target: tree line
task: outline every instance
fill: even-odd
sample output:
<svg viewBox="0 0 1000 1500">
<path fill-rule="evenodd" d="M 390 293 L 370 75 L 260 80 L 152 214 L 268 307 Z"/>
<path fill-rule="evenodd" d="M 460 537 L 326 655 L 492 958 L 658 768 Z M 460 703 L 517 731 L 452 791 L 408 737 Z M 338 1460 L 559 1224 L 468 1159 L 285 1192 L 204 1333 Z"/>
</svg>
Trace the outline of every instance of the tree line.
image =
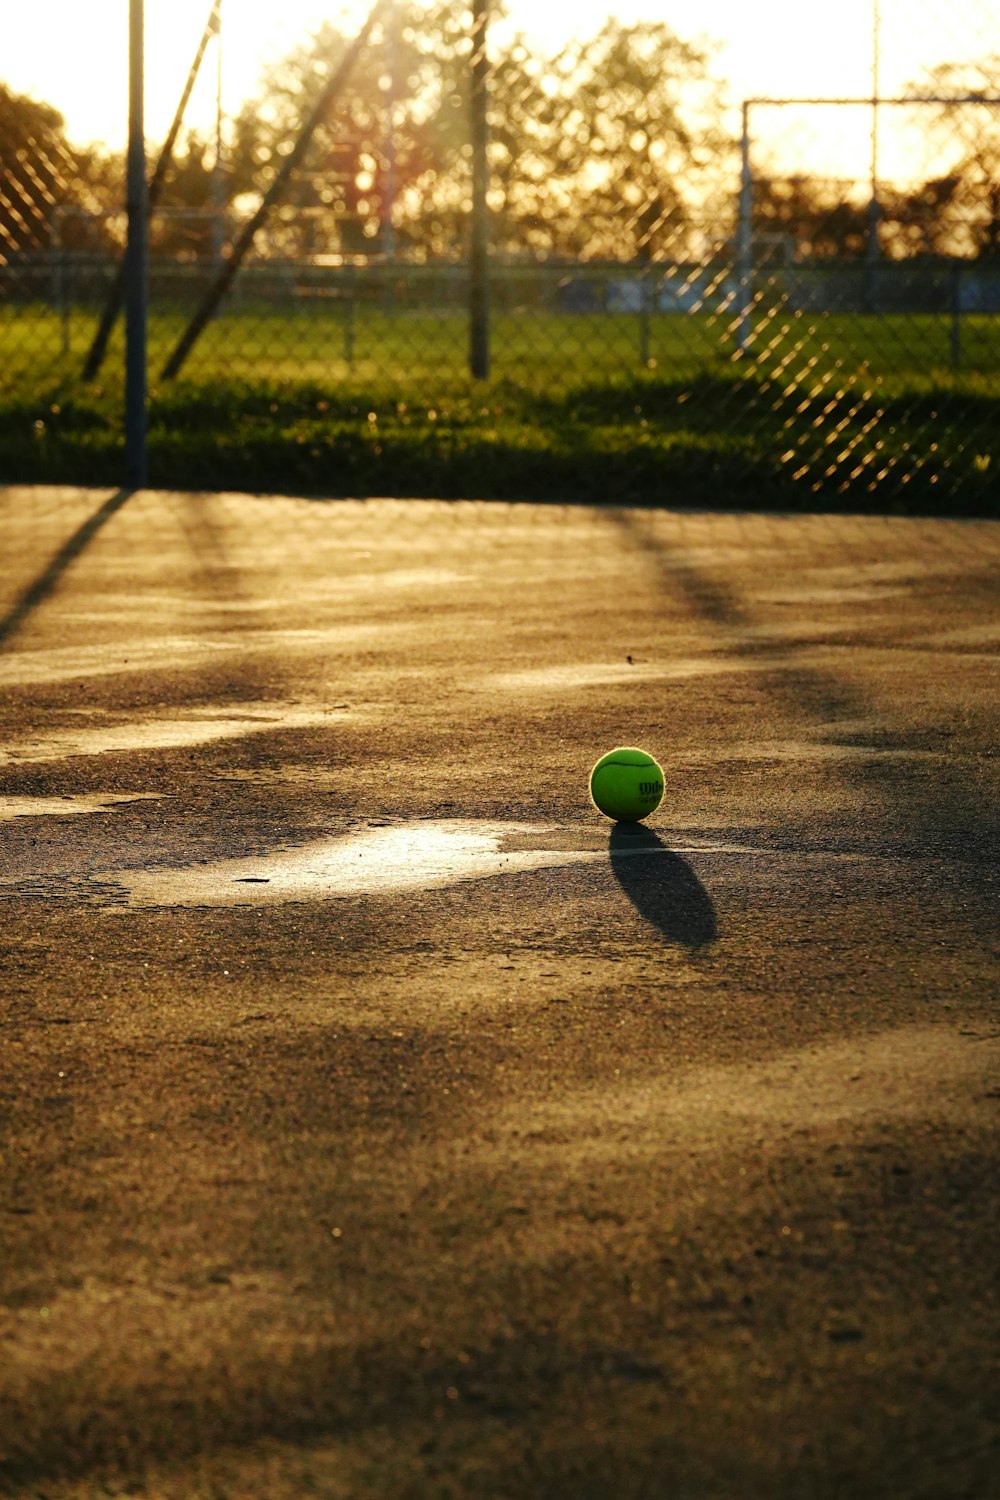
<svg viewBox="0 0 1000 1500">
<path fill-rule="evenodd" d="M 491 234 L 496 253 L 533 259 L 704 260 L 729 251 L 735 231 L 736 143 L 727 127 L 727 104 L 708 49 L 683 40 L 664 23 L 624 24 L 610 18 L 588 42 L 576 42 L 543 58 L 519 35 L 494 52 L 490 94 Z M 362 58 L 267 227 L 262 252 L 289 256 L 399 254 L 414 258 L 458 257 L 464 252 L 470 210 L 469 37 L 463 12 L 439 0 L 401 0 Z M 330 22 L 266 70 L 255 93 L 228 124 L 224 157 L 217 163 L 214 140 L 189 130 L 175 154 L 150 242 L 155 253 L 204 260 L 217 248 L 219 215 L 237 216 L 258 201 L 351 39 Z M 120 243 L 121 227 L 105 216 L 123 204 L 124 162 L 117 154 L 72 144 L 56 107 L 15 94 L 0 83 L 0 261 L 51 249 L 106 251 Z M 880 189 L 877 219 L 880 250 L 891 255 L 1000 255 L 1000 121 L 997 110 L 927 105 L 927 126 L 952 142 L 946 170 L 907 190 Z M 869 253 L 873 216 L 864 195 L 785 169 L 755 178 L 752 228 L 760 241 L 780 240 L 796 258 L 847 258 Z M 956 95 L 969 89 L 970 70 L 949 64 L 932 79 L 933 91 Z M 1000 81 L 1000 58 L 976 64 L 975 81 Z"/>
</svg>

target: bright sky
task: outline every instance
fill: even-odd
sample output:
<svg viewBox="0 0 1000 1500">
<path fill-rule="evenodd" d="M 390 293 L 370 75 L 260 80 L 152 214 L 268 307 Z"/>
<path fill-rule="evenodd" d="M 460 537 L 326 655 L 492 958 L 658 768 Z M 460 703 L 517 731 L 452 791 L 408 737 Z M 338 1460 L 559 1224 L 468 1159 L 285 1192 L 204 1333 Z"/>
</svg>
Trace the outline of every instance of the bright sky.
<svg viewBox="0 0 1000 1500">
<path fill-rule="evenodd" d="M 509 0 L 510 21 L 543 44 L 555 46 L 573 32 L 592 35 L 611 12 L 621 20 L 661 20 L 687 39 L 711 38 L 720 44 L 715 66 L 734 103 L 749 95 L 871 95 L 873 8 L 880 7 L 881 93 L 897 92 L 930 65 L 1000 52 L 1000 7 L 984 0 L 840 0 L 820 8 L 803 0 L 701 0 L 694 7 L 671 0 L 564 0 Z M 0 76 L 11 88 L 49 101 L 65 115 L 71 137 L 80 143 L 98 140 L 121 147 L 125 134 L 128 0 L 32 0 L 31 5 L 11 4 L 4 18 Z M 224 0 L 223 98 L 225 111 L 234 112 L 253 88 L 263 63 L 294 48 L 325 15 L 341 13 L 337 0 L 283 0 L 276 6 Z M 209 11 L 209 0 L 146 0 L 147 130 L 151 143 L 163 140 Z M 796 134 L 799 164 L 806 172 L 840 169 L 847 175 L 864 175 L 869 115 L 825 110 L 813 118 L 822 141 L 808 142 L 785 115 L 784 134 Z M 215 64 L 210 54 L 187 118 L 206 129 L 214 118 Z M 360 19 L 368 6 L 350 3 Z M 503 32 L 496 31 L 493 46 L 503 45 Z M 886 175 L 893 175 L 893 162 L 885 161 Z"/>
</svg>

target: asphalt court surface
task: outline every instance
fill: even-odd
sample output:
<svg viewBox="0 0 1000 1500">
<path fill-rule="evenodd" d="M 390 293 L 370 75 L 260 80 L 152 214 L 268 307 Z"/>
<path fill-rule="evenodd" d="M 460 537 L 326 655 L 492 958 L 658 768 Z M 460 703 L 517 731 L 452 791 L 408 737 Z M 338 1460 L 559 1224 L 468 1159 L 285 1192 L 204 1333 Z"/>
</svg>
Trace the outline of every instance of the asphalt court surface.
<svg viewBox="0 0 1000 1500">
<path fill-rule="evenodd" d="M 1000 1495 L 997 919 L 1000 530 L 992 523 L 824 516 L 784 517 L 591 508 L 0 488 L 0 1492 L 21 1497 L 415 1497 L 823 1500 Z M 588 803 L 587 774 L 598 755 L 623 742 L 648 748 L 665 768 L 665 801 L 642 828 L 612 825 Z"/>
</svg>

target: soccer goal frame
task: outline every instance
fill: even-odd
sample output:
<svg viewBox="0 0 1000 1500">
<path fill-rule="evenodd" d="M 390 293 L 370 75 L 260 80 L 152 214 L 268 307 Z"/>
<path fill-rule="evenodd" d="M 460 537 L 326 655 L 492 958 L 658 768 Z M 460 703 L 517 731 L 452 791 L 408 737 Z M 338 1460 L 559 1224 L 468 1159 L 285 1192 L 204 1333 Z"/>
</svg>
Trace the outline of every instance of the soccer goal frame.
<svg viewBox="0 0 1000 1500">
<path fill-rule="evenodd" d="M 781 97 L 757 96 L 744 99 L 741 108 L 740 167 L 735 246 L 736 313 L 733 325 L 735 343 L 740 354 L 748 354 L 753 340 L 754 274 L 753 195 L 754 188 L 752 115 L 755 109 L 765 108 L 850 107 L 871 109 L 870 188 L 867 241 L 867 264 L 873 269 L 879 261 L 879 111 L 891 107 L 956 106 L 966 104 L 1000 108 L 1000 94 L 968 92 L 960 94 L 913 94 L 884 97 L 846 96 L 842 97 L 794 96 Z"/>
</svg>

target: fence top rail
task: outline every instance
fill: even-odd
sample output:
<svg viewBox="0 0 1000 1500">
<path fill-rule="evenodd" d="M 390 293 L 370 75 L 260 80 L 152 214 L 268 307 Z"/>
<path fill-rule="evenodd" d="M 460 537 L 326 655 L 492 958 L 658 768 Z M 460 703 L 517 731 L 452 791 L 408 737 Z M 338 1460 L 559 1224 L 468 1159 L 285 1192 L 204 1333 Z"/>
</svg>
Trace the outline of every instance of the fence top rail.
<svg viewBox="0 0 1000 1500">
<path fill-rule="evenodd" d="M 862 96 L 749 96 L 742 101 L 744 109 L 754 106 L 817 106 L 824 105 L 869 107 L 874 106 L 947 105 L 966 104 L 1000 105 L 1000 95 L 983 92 L 971 92 L 962 94 L 937 95 L 921 94 L 893 96 L 889 97 L 876 95 Z"/>
</svg>

